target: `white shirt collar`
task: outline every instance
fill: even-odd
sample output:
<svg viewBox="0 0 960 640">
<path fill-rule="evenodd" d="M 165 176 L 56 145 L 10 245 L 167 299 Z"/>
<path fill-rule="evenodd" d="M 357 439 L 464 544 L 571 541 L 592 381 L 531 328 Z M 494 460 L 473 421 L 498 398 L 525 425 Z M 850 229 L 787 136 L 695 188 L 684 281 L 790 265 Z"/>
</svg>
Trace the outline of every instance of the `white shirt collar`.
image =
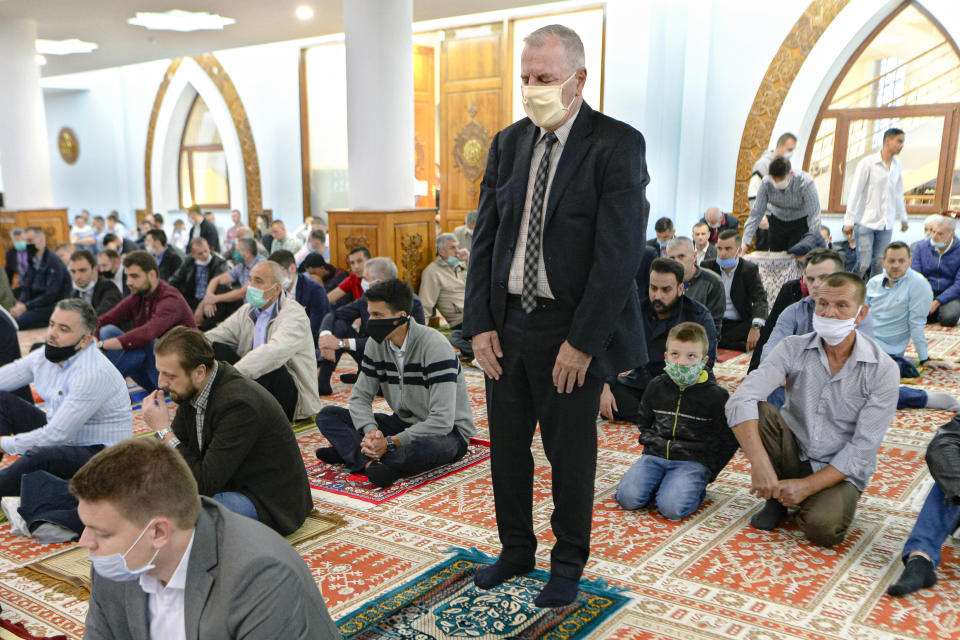
<svg viewBox="0 0 960 640">
<path fill-rule="evenodd" d="M 154 594 L 171 589 L 177 589 L 184 590 L 185 588 L 189 559 L 195 535 L 195 530 L 194 530 L 179 562 L 173 574 L 165 587 L 161 585 L 160 581 L 156 578 L 147 574 L 143 574 L 139 579 L 141 589 L 148 594 Z"/>
</svg>

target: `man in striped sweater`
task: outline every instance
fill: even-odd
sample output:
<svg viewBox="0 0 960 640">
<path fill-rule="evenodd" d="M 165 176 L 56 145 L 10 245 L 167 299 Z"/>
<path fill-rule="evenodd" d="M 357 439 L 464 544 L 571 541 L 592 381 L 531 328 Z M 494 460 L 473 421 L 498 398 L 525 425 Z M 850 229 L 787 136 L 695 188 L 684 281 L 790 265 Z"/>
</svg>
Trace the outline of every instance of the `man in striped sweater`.
<svg viewBox="0 0 960 640">
<path fill-rule="evenodd" d="M 469 439 L 475 432 L 466 384 L 459 362 L 450 344 L 442 334 L 412 320 L 413 292 L 403 280 L 393 279 L 372 286 L 365 292 L 370 318 L 367 323 L 367 332 L 372 341 L 366 342 L 359 376 L 349 400 L 349 409 L 332 406 L 325 407 L 316 417 L 317 427 L 333 446 L 317 449 L 317 458 L 331 464 L 344 464 L 352 473 L 365 473 L 376 486 L 387 487 L 402 476 L 416 474 L 460 459 L 465 455 Z M 374 414 L 372 404 L 379 390 L 394 414 Z"/>
</svg>

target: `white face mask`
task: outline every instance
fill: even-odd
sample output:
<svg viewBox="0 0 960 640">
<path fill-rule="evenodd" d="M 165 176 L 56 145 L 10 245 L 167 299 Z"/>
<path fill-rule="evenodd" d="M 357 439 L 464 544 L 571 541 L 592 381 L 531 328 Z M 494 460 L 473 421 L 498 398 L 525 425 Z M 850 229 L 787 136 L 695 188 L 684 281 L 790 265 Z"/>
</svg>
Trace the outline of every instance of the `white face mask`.
<svg viewBox="0 0 960 640">
<path fill-rule="evenodd" d="M 575 99 L 571 100 L 571 105 L 564 106 L 562 102 L 562 90 L 564 85 L 576 76 L 576 71 L 560 85 L 521 85 L 522 100 L 525 112 L 534 124 L 545 129 L 550 129 L 562 121 L 568 112 Z"/>
<path fill-rule="evenodd" d="M 792 157 L 792 153 L 793 152 L 789 151 L 782 154 L 782 157 L 786 159 L 790 159 Z"/>
<path fill-rule="evenodd" d="M 855 330 L 856 322 L 862 308 L 862 304 L 858 309 L 854 317 L 846 319 L 827 318 L 820 316 L 815 313 L 813 316 L 813 329 L 828 345 L 835 346 L 840 343 Z"/>
<path fill-rule="evenodd" d="M 196 260 L 195 258 L 195 264 L 202 266 L 208 266 L 212 260 L 212 256 L 208 256 L 205 260 Z"/>
<path fill-rule="evenodd" d="M 791 180 L 789 176 L 786 176 L 782 181 L 778 181 L 774 179 L 772 179 L 774 187 L 782 191 L 786 190 L 789 185 Z"/>
<path fill-rule="evenodd" d="M 363 291 L 367 291 L 370 287 L 372 283 L 365 279 L 361 279 L 361 287 Z"/>
</svg>

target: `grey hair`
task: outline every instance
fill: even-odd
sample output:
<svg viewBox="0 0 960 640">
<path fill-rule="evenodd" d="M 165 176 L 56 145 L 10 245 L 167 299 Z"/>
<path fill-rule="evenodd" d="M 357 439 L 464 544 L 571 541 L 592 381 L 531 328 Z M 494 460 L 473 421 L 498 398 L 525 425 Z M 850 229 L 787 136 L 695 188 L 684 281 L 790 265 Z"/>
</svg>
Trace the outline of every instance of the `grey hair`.
<svg viewBox="0 0 960 640">
<path fill-rule="evenodd" d="M 950 225 L 952 231 L 956 234 L 957 224 L 957 219 L 950 216 L 941 215 L 935 224 L 938 227 Z"/>
<path fill-rule="evenodd" d="M 683 236 L 676 236 L 667 243 L 667 251 L 678 248 L 684 248 L 692 250 L 695 248 L 693 242 L 690 238 Z"/>
<path fill-rule="evenodd" d="M 478 210 L 472 210 L 466 214 L 465 219 L 465 224 L 474 224 L 475 226 L 478 216 Z"/>
<path fill-rule="evenodd" d="M 65 298 L 56 303 L 55 308 L 59 310 L 75 312 L 79 317 L 86 333 L 93 335 L 96 332 L 98 324 L 98 316 L 95 310 L 91 305 L 81 298 Z"/>
<path fill-rule="evenodd" d="M 269 260 L 264 263 L 268 266 L 274 283 L 282 283 L 288 276 L 288 272 L 279 263 Z"/>
<path fill-rule="evenodd" d="M 437 252 L 441 251 L 446 249 L 447 244 L 451 242 L 458 242 L 456 236 L 452 233 L 442 233 L 436 237 L 436 244 Z"/>
<path fill-rule="evenodd" d="M 254 256 L 258 254 L 258 249 L 256 241 L 251 238 L 239 238 L 237 241 L 237 247 L 241 249 L 241 247 Z"/>
<path fill-rule="evenodd" d="M 939 220 L 942 216 L 939 214 L 931 214 L 924 219 L 924 225 L 929 225 L 938 224 Z"/>
<path fill-rule="evenodd" d="M 565 53 L 565 61 L 571 74 L 585 67 L 585 55 L 582 41 L 575 31 L 563 25 L 554 24 L 542 27 L 534 31 L 524 38 L 524 42 L 531 47 L 538 48 L 545 46 L 551 36 L 557 38 L 563 46 Z"/>
<path fill-rule="evenodd" d="M 370 269 L 371 280 L 384 282 L 398 277 L 398 269 L 393 260 L 387 257 L 376 257 L 365 262 L 365 269 Z"/>
</svg>

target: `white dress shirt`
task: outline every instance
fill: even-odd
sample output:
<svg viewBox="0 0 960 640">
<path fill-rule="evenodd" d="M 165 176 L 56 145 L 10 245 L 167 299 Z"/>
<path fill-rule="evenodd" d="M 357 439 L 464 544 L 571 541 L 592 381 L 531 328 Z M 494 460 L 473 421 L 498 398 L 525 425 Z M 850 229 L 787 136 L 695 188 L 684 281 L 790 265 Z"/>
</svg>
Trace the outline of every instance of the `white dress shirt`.
<svg viewBox="0 0 960 640">
<path fill-rule="evenodd" d="M 150 640 L 186 640 L 184 605 L 184 596 L 189 559 L 195 535 L 194 531 L 176 569 L 165 587 L 161 585 L 159 580 L 147 574 L 142 575 L 139 579 L 141 588 L 148 596 Z"/>
<path fill-rule="evenodd" d="M 904 188 L 901 163 L 897 156 L 892 156 L 889 169 L 883 160 L 880 152 L 862 160 L 857 166 L 850 188 L 846 211 L 843 222 L 844 226 L 860 225 L 873 230 L 893 229 L 897 219 L 907 222 L 907 215 L 904 199 Z"/>
<path fill-rule="evenodd" d="M 544 135 L 548 132 L 540 127 L 539 135 L 532 154 L 524 207 L 517 240 L 508 278 L 508 293 L 519 296 L 522 292 L 524 264 L 530 212 L 537 171 L 545 149 Z M 554 298 L 548 282 L 542 248 L 542 235 L 546 225 L 546 211 L 553 179 L 564 147 L 574 122 L 579 114 L 579 110 L 554 132 L 557 138 L 551 149 L 550 161 L 545 191 L 543 197 L 543 208 L 541 224 L 541 248 L 538 265 L 537 296 L 550 299 Z"/>
</svg>

